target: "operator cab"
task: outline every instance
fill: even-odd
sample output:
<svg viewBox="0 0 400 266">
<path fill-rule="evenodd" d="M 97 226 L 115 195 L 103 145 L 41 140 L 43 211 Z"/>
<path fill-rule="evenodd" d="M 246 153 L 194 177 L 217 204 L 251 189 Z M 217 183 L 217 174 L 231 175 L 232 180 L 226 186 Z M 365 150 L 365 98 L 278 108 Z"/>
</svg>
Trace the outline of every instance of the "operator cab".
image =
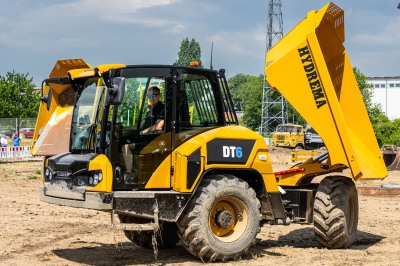
<svg viewBox="0 0 400 266">
<path fill-rule="evenodd" d="M 46 173 L 52 173 L 52 180 L 45 174 L 46 182 L 53 182 L 59 178 L 69 186 L 96 187 L 104 177 L 104 172 L 100 178 L 98 173 L 91 173 L 88 169 L 88 165 L 100 154 L 105 154 L 112 166 L 112 190 L 130 190 L 143 189 L 155 170 L 159 168 L 166 169 L 165 176 L 171 176 L 171 151 L 187 140 L 205 131 L 229 124 L 237 124 L 237 119 L 227 95 L 226 82 L 223 71 L 216 71 L 192 67 L 168 66 L 128 66 L 121 68 L 113 69 L 100 75 L 71 79 L 71 84 L 76 94 L 76 99 L 72 114 L 70 142 L 70 152 L 49 158 Z M 142 134 L 150 126 L 148 117 L 153 115 L 152 99 L 148 97 L 155 97 L 162 105 L 162 117 L 164 124 L 161 130 L 152 130 Z M 171 187 L 171 178 L 164 178 L 169 181 L 163 185 L 166 189 Z M 159 94 L 152 91 L 155 86 L 160 90 Z"/>
</svg>

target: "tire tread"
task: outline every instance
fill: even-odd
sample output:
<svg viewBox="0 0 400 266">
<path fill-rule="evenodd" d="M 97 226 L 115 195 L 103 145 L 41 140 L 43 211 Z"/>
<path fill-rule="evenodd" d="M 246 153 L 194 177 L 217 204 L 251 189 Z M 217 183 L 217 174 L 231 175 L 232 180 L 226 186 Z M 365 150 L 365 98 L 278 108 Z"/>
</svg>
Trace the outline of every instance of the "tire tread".
<svg viewBox="0 0 400 266">
<path fill-rule="evenodd" d="M 355 241 L 356 237 L 358 214 L 358 203 L 357 192 L 354 184 L 349 178 L 340 176 L 329 176 L 322 180 L 315 197 L 314 206 L 314 231 L 317 241 L 323 246 L 330 248 L 346 248 L 352 244 Z M 346 221 L 345 210 L 350 206 L 347 206 L 347 200 L 351 195 L 357 200 L 351 208 L 354 208 L 353 230 L 350 232 Z"/>
<path fill-rule="evenodd" d="M 202 260 L 207 260 L 211 262 L 216 261 L 220 261 L 224 262 L 233 259 L 237 259 L 248 252 L 249 248 L 256 243 L 255 237 L 248 246 L 244 247 L 242 251 L 238 254 L 222 254 L 213 249 L 204 237 L 202 230 L 202 226 L 209 226 L 207 225 L 201 225 L 201 221 L 199 217 L 203 216 L 202 209 L 203 205 L 209 197 L 218 191 L 227 187 L 235 187 L 246 192 L 247 196 L 254 202 L 258 211 L 257 216 L 260 222 L 262 216 L 260 215 L 261 202 L 257 199 L 255 191 L 244 181 L 232 175 L 212 175 L 211 179 L 203 180 L 201 185 L 198 189 L 194 196 L 194 200 L 189 203 L 187 210 L 178 222 L 178 234 L 182 242 L 182 245 L 192 254 L 198 257 Z M 256 232 L 260 232 L 261 231 L 259 223 Z"/>
</svg>

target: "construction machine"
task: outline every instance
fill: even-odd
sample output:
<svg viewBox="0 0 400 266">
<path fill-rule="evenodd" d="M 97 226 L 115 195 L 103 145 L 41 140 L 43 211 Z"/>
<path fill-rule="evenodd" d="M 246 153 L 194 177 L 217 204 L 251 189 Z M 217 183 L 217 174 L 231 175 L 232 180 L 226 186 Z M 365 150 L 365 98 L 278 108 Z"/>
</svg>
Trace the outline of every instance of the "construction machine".
<svg viewBox="0 0 400 266">
<path fill-rule="evenodd" d="M 303 126 L 291 123 L 287 123 L 289 124 L 279 124 L 276 129 L 274 133 L 272 135 L 272 144 L 277 147 L 296 148 L 304 148 L 305 146 L 304 139 L 305 141 L 304 130 Z"/>
<path fill-rule="evenodd" d="M 43 81 L 43 96 L 34 137 L 33 154 L 45 156 L 43 183 L 40 187 L 40 200 L 50 203 L 110 212 L 113 227 L 124 231 L 128 239 L 142 247 L 150 248 L 154 245 L 158 248 L 173 247 L 179 240 L 190 253 L 204 261 L 225 261 L 239 258 L 248 252 L 263 224 L 280 225 L 294 223 L 313 223 L 316 239 L 321 245 L 330 248 L 346 248 L 356 240 L 358 217 L 358 199 L 355 181 L 362 179 L 383 179 L 387 172 L 344 46 L 343 10 L 330 2 L 318 11 L 310 11 L 306 18 L 268 52 L 265 67 L 267 80 L 271 88 L 278 90 L 323 138 L 328 152 L 283 171 L 274 173 L 265 140 L 258 134 L 238 124 L 224 72 L 201 68 L 172 65 L 133 65 L 113 64 L 91 67 L 80 59 L 58 61 L 57 74 Z M 163 128 L 143 134 L 152 109 L 148 97 L 159 97 L 164 104 Z M 319 184 L 313 178 L 330 173 Z M 161 89 L 159 94 L 150 90 L 154 85 Z M 348 167 L 349 176 L 342 173 Z"/>
</svg>

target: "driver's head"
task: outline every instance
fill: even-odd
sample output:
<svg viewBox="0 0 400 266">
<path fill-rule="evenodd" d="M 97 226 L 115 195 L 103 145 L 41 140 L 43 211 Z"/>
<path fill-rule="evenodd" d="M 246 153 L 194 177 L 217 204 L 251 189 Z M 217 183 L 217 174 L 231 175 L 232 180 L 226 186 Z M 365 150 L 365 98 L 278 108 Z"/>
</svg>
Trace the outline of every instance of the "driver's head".
<svg viewBox="0 0 400 266">
<path fill-rule="evenodd" d="M 151 86 L 148 91 L 147 96 L 149 99 L 152 106 L 154 106 L 159 102 L 161 95 L 160 89 L 156 86 Z"/>
</svg>

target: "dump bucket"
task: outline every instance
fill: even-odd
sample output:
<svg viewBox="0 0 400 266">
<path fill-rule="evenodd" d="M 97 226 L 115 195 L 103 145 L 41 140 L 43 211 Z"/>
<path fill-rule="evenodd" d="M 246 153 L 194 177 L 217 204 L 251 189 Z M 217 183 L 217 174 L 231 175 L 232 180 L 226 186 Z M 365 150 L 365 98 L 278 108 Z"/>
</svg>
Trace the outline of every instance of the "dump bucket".
<svg viewBox="0 0 400 266">
<path fill-rule="evenodd" d="M 69 150 L 69 140 L 72 116 L 72 112 L 76 94 L 70 84 L 65 84 L 51 83 L 49 84 L 43 83 L 43 95 L 49 95 L 50 101 L 50 107 L 48 110 L 46 101 L 41 101 L 33 138 L 33 145 L 31 149 L 32 156 L 50 156 L 70 151 Z M 49 78 L 60 78 L 68 76 L 68 71 L 75 69 L 92 69 L 83 59 L 69 59 L 67 60 L 58 60 L 50 73 Z M 49 93 L 51 87 L 53 93 Z"/>
<path fill-rule="evenodd" d="M 344 11 L 332 3 L 329 3 L 318 11 L 310 11 L 305 19 L 268 51 L 266 59 L 266 78 L 271 88 L 278 90 L 320 135 L 328 149 L 331 165 L 343 164 L 350 168 L 354 179 L 365 178 L 383 178 L 387 176 L 387 171 L 378 145 L 359 89 L 346 50 L 343 45 L 344 39 Z"/>
<path fill-rule="evenodd" d="M 399 170 L 400 170 L 400 166 L 399 162 L 400 158 L 400 152 L 395 145 L 384 145 L 381 147 L 381 151 L 383 156 L 384 161 L 388 171 Z"/>
</svg>

